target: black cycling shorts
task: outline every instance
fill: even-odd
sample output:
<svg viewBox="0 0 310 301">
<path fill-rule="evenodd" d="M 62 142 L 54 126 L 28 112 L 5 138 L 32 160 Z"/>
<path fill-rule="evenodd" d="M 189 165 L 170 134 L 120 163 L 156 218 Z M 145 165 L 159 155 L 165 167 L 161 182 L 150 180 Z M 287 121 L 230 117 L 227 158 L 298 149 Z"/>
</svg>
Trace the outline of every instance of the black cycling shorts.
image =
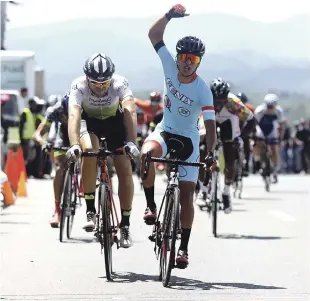
<svg viewBox="0 0 310 301">
<path fill-rule="evenodd" d="M 86 134 L 91 133 L 95 134 L 99 138 L 106 138 L 107 148 L 112 151 L 124 146 L 126 143 L 126 131 L 124 123 L 124 113 L 117 109 L 116 115 L 103 120 L 98 119 L 89 117 L 84 111 L 82 114 L 80 133 L 80 137 Z"/>
</svg>

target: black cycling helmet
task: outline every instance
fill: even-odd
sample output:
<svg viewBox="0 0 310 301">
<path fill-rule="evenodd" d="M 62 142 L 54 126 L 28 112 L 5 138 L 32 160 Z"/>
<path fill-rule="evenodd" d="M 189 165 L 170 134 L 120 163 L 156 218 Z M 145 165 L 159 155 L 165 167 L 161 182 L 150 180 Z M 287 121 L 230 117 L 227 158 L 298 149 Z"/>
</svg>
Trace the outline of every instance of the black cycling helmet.
<svg viewBox="0 0 310 301">
<path fill-rule="evenodd" d="M 210 85 L 211 91 L 213 95 L 214 98 L 223 98 L 227 97 L 230 91 L 230 86 L 226 81 L 219 77 L 213 80 Z"/>
<path fill-rule="evenodd" d="M 249 99 L 248 101 L 248 97 L 243 93 L 241 92 L 237 94 L 237 96 L 242 102 L 244 104 L 248 103 Z"/>
<path fill-rule="evenodd" d="M 103 82 L 108 80 L 111 79 L 111 78 L 115 71 L 115 67 L 111 59 L 107 56 L 102 53 L 98 53 L 93 55 L 85 61 L 84 67 L 83 69 L 86 76 L 91 80 L 93 80 L 99 82 Z"/>
<path fill-rule="evenodd" d="M 176 46 L 176 50 L 178 54 L 183 54 L 181 53 L 188 54 L 193 54 L 202 57 L 205 53 L 205 46 L 203 42 L 203 41 L 196 37 L 192 36 L 186 36 L 178 41 Z"/>
</svg>

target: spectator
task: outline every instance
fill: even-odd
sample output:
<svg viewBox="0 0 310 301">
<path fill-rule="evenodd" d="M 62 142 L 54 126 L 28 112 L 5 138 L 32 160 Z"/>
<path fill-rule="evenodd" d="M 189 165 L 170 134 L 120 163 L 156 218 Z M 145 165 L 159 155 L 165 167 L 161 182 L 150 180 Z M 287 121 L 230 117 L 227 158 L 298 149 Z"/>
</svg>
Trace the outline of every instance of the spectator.
<svg viewBox="0 0 310 301">
<path fill-rule="evenodd" d="M 45 102 L 37 97 L 29 99 L 29 108 L 25 108 L 20 116 L 19 133 L 25 161 L 27 174 L 29 176 L 33 176 L 37 178 L 42 178 L 42 160 L 41 147 L 34 144 L 32 137 L 38 125 L 43 119 L 43 117 L 40 113 Z"/>
<path fill-rule="evenodd" d="M 304 119 L 301 119 L 299 123 L 298 129 L 297 129 L 295 138 L 297 139 L 303 143 L 303 146 L 301 154 L 302 158 L 302 171 L 303 169 L 305 173 L 309 173 L 310 169 L 309 161 L 310 143 L 310 130 L 306 123 Z"/>
<path fill-rule="evenodd" d="M 21 115 L 23 111 L 23 110 L 28 107 L 29 96 L 28 93 L 28 88 L 24 87 L 20 89 L 20 94 L 19 105 L 19 109 Z"/>
</svg>

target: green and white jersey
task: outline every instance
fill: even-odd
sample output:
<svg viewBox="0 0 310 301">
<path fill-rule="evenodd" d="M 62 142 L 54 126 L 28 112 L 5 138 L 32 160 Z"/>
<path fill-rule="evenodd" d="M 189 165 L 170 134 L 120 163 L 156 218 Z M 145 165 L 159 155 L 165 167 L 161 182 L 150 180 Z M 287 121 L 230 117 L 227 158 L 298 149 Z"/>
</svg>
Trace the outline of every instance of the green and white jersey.
<svg viewBox="0 0 310 301">
<path fill-rule="evenodd" d="M 102 97 L 96 96 L 89 87 L 85 76 L 79 77 L 72 82 L 69 99 L 69 104 L 77 105 L 82 108 L 89 117 L 103 120 L 110 117 L 115 116 L 118 109 L 124 98 L 128 97 L 133 95 L 126 78 L 115 73 L 112 77 L 111 83 L 108 91 L 106 95 Z"/>
</svg>

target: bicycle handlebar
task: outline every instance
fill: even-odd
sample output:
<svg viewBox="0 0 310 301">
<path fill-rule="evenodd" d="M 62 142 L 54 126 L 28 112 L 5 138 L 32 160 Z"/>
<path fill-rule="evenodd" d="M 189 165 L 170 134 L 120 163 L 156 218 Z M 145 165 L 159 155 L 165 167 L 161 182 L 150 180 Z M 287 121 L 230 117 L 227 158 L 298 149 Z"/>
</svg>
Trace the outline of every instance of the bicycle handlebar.
<svg viewBox="0 0 310 301">
<path fill-rule="evenodd" d="M 157 162 L 170 164 L 186 166 L 201 167 L 206 168 L 206 164 L 202 162 L 188 162 L 180 160 L 174 159 L 168 159 L 155 157 L 151 157 L 150 160 L 152 162 Z"/>
<path fill-rule="evenodd" d="M 118 155 L 122 155 L 126 154 L 125 149 L 123 148 L 119 150 L 111 151 L 107 150 L 103 148 L 100 148 L 99 151 L 88 151 L 82 152 L 81 156 L 84 157 L 104 157 Z M 66 151 L 70 148 L 68 147 L 52 147 L 51 149 L 55 151 Z"/>
</svg>

